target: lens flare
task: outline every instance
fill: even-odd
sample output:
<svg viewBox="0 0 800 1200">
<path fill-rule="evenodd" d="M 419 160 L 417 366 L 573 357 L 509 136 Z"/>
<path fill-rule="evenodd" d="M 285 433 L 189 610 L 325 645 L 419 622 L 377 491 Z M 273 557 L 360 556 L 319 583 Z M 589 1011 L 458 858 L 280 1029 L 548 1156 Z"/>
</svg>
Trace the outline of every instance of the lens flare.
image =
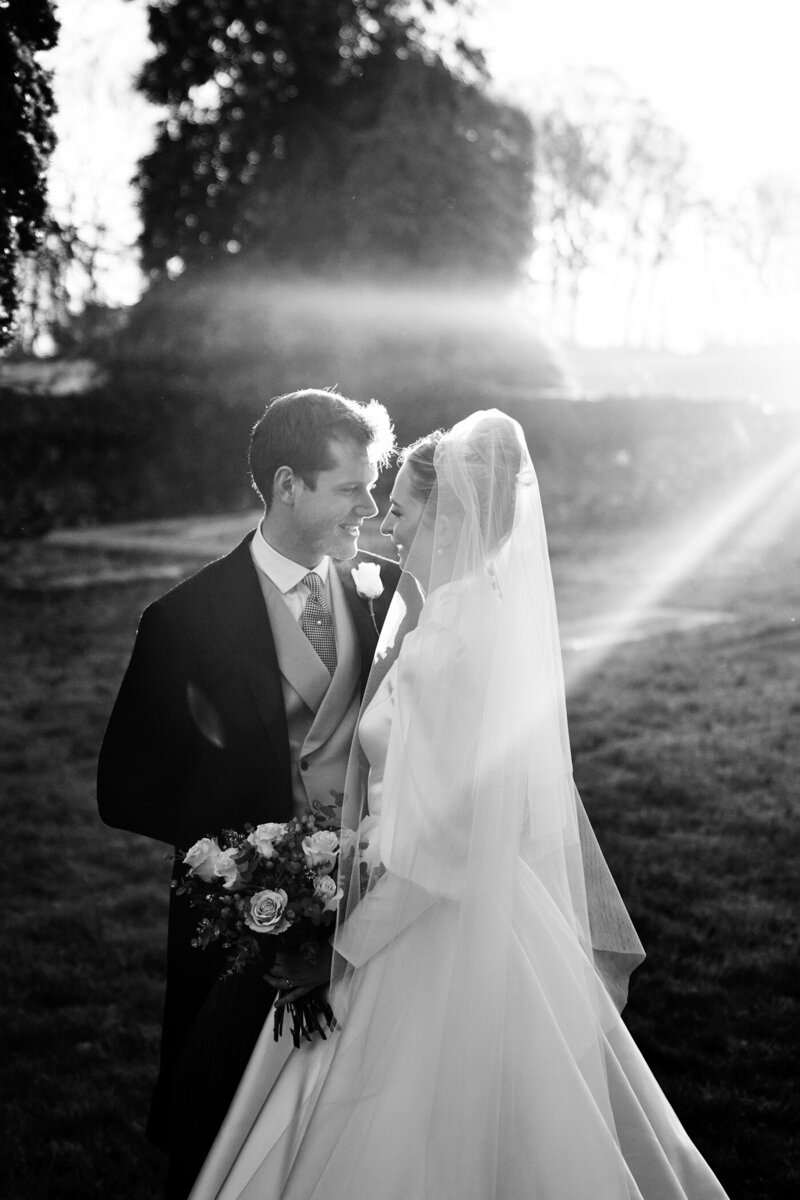
<svg viewBox="0 0 800 1200">
<path fill-rule="evenodd" d="M 570 690 L 583 686 L 619 643 L 640 640 L 655 631 L 695 628 L 706 623 L 735 619 L 732 614 L 667 607 L 668 598 L 727 541 L 735 536 L 740 551 L 765 550 L 779 539 L 800 508 L 800 438 L 795 439 L 736 491 L 703 515 L 694 514 L 664 539 L 659 551 L 648 545 L 647 554 L 652 564 L 647 583 L 637 591 L 616 611 L 598 615 L 589 622 L 562 626 L 562 644 L 567 653 L 566 674 Z"/>
</svg>

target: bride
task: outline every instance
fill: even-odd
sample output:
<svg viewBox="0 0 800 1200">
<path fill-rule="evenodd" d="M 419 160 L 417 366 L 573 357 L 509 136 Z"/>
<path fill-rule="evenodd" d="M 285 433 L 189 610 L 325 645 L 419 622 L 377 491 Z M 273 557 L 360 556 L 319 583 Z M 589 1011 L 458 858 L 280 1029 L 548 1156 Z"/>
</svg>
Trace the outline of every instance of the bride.
<svg viewBox="0 0 800 1200">
<path fill-rule="evenodd" d="M 404 573 L 382 634 L 351 760 L 342 814 L 343 899 L 335 939 L 330 998 L 337 1026 L 329 1036 L 294 1049 L 288 1036 L 274 1043 L 269 1019 L 227 1117 L 190 1200 L 680 1200 L 724 1200 L 725 1193 L 680 1124 L 620 1019 L 628 976 L 643 952 L 589 828 L 573 784 L 554 598 L 537 482 L 519 424 L 495 410 L 475 413 L 445 434 L 424 439 L 406 452 L 383 529 L 392 535 Z"/>
</svg>

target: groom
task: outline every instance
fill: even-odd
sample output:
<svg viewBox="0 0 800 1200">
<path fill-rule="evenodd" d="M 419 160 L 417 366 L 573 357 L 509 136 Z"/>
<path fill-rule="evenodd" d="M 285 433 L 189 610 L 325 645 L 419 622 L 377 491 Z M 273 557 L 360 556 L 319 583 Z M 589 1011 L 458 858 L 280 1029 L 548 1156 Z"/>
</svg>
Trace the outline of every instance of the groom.
<svg viewBox="0 0 800 1200">
<path fill-rule="evenodd" d="M 250 823 L 284 821 L 343 789 L 350 745 L 380 626 L 400 574 L 397 564 L 356 550 L 361 523 L 378 512 L 371 492 L 394 444 L 387 410 L 373 401 L 364 406 L 332 392 L 307 390 L 272 399 L 253 431 L 249 459 L 252 481 L 264 504 L 264 518 L 237 548 L 157 600 L 143 614 L 130 661 L 101 748 L 98 776 L 98 808 L 104 822 L 186 849 L 199 838 Z M 160 1069 L 148 1126 L 149 1137 L 170 1153 L 167 1198 L 181 1200 L 189 1191 L 224 1116 L 275 995 L 274 987 L 257 974 L 220 979 L 221 960 L 215 951 L 191 948 L 195 922 L 184 899 L 171 895 L 166 990 Z M 371 601 L 358 594 L 351 570 L 364 560 L 378 563 L 383 592 Z M 305 987 L 322 982 L 300 961 L 291 963 L 292 986 Z"/>
</svg>

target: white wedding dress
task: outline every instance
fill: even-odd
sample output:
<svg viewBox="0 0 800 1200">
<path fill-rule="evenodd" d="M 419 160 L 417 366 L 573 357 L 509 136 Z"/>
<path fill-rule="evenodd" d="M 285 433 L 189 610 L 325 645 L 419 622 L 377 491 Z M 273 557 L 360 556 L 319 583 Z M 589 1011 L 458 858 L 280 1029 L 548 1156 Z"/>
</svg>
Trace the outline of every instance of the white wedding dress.
<svg viewBox="0 0 800 1200">
<path fill-rule="evenodd" d="M 275 1044 L 269 1017 L 229 1113 L 189 1200 L 471 1200 L 724 1200 L 725 1192 L 686 1134 L 632 1040 L 579 943 L 532 866 L 520 854 L 513 883 L 513 916 L 502 1010 L 489 1026 L 469 1028 L 460 1018 L 463 997 L 447 994 L 453 976 L 459 906 L 445 896 L 405 905 L 403 927 L 384 943 L 382 909 L 396 905 L 391 874 L 380 880 L 355 913 L 359 962 L 352 978 L 344 1022 L 330 1037 L 294 1049 L 287 1034 Z M 382 787 L 397 684 L 396 662 L 362 717 L 358 734 L 369 765 L 369 816 L 362 825 L 361 838 L 376 846 L 380 837 Z M 485 1097 L 482 1078 L 470 1078 L 473 1049 L 492 1042 L 496 1074 Z M 348 920 L 339 931 L 339 952 L 348 955 Z M 443 1033 L 454 1038 L 455 1058 L 442 1055 Z M 403 976 L 391 973 L 399 955 Z"/>
</svg>

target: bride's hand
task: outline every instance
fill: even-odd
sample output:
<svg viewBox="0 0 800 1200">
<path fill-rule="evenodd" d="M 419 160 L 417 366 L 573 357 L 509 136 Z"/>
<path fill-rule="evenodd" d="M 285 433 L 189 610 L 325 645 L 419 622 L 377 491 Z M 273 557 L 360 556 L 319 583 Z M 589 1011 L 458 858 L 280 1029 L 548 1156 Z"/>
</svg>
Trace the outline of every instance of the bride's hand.
<svg viewBox="0 0 800 1200">
<path fill-rule="evenodd" d="M 282 1006 L 299 998 L 320 986 L 330 983 L 332 960 L 332 948 L 329 942 L 319 944 L 319 951 L 314 962 L 309 962 L 298 952 L 279 952 L 271 969 L 264 977 L 279 993 L 275 1001 L 276 1008 Z"/>
</svg>

